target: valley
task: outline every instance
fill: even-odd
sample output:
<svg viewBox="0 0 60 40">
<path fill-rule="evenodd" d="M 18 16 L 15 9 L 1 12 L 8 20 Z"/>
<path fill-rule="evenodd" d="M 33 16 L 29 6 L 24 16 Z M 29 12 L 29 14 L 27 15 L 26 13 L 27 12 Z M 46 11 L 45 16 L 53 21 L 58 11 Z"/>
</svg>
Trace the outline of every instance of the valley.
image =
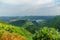
<svg viewBox="0 0 60 40">
<path fill-rule="evenodd" d="M 55 40 L 56 39 L 56 40 L 60 40 L 60 38 L 59 38 L 60 36 L 57 35 L 60 35 L 60 16 L 24 16 L 24 17 L 0 17 L 0 35 L 3 36 L 4 39 L 4 36 L 3 35 L 5 35 L 6 33 L 10 35 L 13 36 L 13 35 L 10 34 L 16 34 L 17 37 L 19 35 L 21 36 L 21 38 L 24 38 L 20 40 L 40 40 L 40 39 L 43 39 L 43 40 L 48 40 L 48 37 L 50 38 L 49 40 L 53 40 L 54 39 Z M 52 35 L 56 35 L 54 37 Z M 49 35 L 47 35 L 48 33 Z M 43 37 L 42 35 L 44 35 Z M 41 36 L 42 38 L 40 38 Z M 47 37 L 47 36 L 49 36 Z M 5 33 L 5 34 L 4 34 Z M 53 33 L 53 34 L 52 34 Z M 41 35 L 40 35 L 41 34 Z M 22 37 L 23 36 L 23 37 Z M 51 37 L 50 36 L 51 36 Z M 8 38 L 8 37 L 7 37 Z M 46 38 L 45 37 L 46 37 Z M 51 38 L 52 37 L 52 38 Z M 44 38 L 45 38 L 45 39 Z"/>
</svg>

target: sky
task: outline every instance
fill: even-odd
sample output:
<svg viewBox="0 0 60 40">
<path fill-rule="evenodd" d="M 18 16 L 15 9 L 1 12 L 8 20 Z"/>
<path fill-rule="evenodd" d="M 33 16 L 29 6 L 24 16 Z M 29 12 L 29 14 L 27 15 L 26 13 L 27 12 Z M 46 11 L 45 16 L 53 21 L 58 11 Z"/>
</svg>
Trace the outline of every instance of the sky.
<svg viewBox="0 0 60 40">
<path fill-rule="evenodd" d="M 60 0 L 0 0 L 0 16 L 51 16 L 60 15 Z"/>
</svg>

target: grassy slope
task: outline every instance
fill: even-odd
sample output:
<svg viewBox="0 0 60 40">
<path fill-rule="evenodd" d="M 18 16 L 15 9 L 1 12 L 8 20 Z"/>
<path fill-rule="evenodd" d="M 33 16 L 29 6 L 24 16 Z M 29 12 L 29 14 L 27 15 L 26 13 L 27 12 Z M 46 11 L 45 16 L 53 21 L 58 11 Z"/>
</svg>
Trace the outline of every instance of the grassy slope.
<svg viewBox="0 0 60 40">
<path fill-rule="evenodd" d="M 28 38 L 28 40 L 32 40 L 32 34 L 23 28 L 15 26 L 9 25 L 10 24 L 0 23 L 0 30 L 4 30 L 7 31 L 11 33 L 17 33 Z"/>
</svg>

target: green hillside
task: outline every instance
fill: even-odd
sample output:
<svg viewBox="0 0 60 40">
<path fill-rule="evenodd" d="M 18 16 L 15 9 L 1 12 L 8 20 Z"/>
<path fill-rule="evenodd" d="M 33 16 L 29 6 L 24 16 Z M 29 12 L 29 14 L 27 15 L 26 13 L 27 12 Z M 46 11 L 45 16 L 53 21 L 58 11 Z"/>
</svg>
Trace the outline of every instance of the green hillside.
<svg viewBox="0 0 60 40">
<path fill-rule="evenodd" d="M 60 29 L 60 16 L 56 16 L 52 21 L 52 26 L 56 28 Z"/>
<path fill-rule="evenodd" d="M 59 29 L 60 31 L 60 16 L 56 16 L 56 17 L 49 21 L 47 23 L 49 27 L 53 27 Z"/>
<path fill-rule="evenodd" d="M 35 21 L 27 20 L 15 20 L 17 21 L 13 21 L 8 24 L 11 24 L 17 26 L 22 26 L 26 24 L 31 25 L 39 26 L 37 25 L 39 24 Z"/>
<path fill-rule="evenodd" d="M 16 21 L 13 21 L 8 23 L 0 22 L 0 38 L 3 32 L 8 32 L 7 34 L 9 34 L 8 36 L 11 34 L 13 35 L 15 33 L 24 37 L 23 38 L 28 38 L 26 40 L 60 40 L 60 31 L 59 30 L 60 30 L 60 16 L 56 16 L 56 17 L 50 20 L 47 21 L 39 21 L 37 22 L 37 21 L 31 21 L 31 20 L 16 20 Z M 4 38 L 4 34 L 2 39 Z M 16 39 L 17 40 L 18 38 Z M 56 28 L 57 28 L 57 29 Z M 58 29 L 59 29 L 59 30 Z M 7 35 L 6 35 L 7 36 Z M 7 38 L 8 38 L 8 37 Z M 20 39 L 19 40 L 20 40 Z"/>
<path fill-rule="evenodd" d="M 0 23 L 0 30 L 4 30 L 9 32 L 12 33 L 16 33 L 26 37 L 27 38 L 29 39 L 27 40 L 32 40 L 32 34 L 23 28 L 21 27 L 13 26 L 8 24 L 2 23 Z"/>
<path fill-rule="evenodd" d="M 60 16 L 56 16 L 52 18 L 51 16 L 52 19 L 47 20 L 49 21 L 39 21 L 39 22 L 28 20 L 19 20 L 10 22 L 9 24 L 16 26 L 23 27 L 27 30 L 32 33 L 35 33 L 35 29 L 36 30 L 40 28 L 45 26 L 52 27 L 56 28 L 60 30 Z"/>
<path fill-rule="evenodd" d="M 35 30 L 39 28 L 39 26 L 37 22 L 36 21 L 24 20 L 16 20 L 18 21 L 13 21 L 9 23 L 9 24 L 22 27 L 31 32 L 31 33 L 35 33 Z"/>
<path fill-rule="evenodd" d="M 11 24 L 15 26 L 21 26 L 27 21 L 23 20 L 16 20 L 18 21 L 13 21 L 8 24 Z"/>
</svg>

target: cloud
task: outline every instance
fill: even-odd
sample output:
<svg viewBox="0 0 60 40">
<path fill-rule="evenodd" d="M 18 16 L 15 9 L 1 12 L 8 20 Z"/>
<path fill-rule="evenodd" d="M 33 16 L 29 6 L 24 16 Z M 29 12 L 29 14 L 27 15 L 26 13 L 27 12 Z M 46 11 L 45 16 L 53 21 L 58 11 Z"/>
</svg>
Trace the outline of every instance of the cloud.
<svg viewBox="0 0 60 40">
<path fill-rule="evenodd" d="M 53 1 L 51 0 L 0 0 L 0 2 L 6 3 L 9 4 L 26 4 L 24 3 L 28 4 L 26 3 L 31 4 L 40 4 L 51 3 Z"/>
<path fill-rule="evenodd" d="M 44 15 L 60 15 L 60 11 L 58 10 L 60 10 L 60 6 L 57 4 L 60 4 L 58 1 L 54 0 L 0 0 L 0 16 L 19 16 L 32 15 L 41 15 L 39 16 Z"/>
</svg>

